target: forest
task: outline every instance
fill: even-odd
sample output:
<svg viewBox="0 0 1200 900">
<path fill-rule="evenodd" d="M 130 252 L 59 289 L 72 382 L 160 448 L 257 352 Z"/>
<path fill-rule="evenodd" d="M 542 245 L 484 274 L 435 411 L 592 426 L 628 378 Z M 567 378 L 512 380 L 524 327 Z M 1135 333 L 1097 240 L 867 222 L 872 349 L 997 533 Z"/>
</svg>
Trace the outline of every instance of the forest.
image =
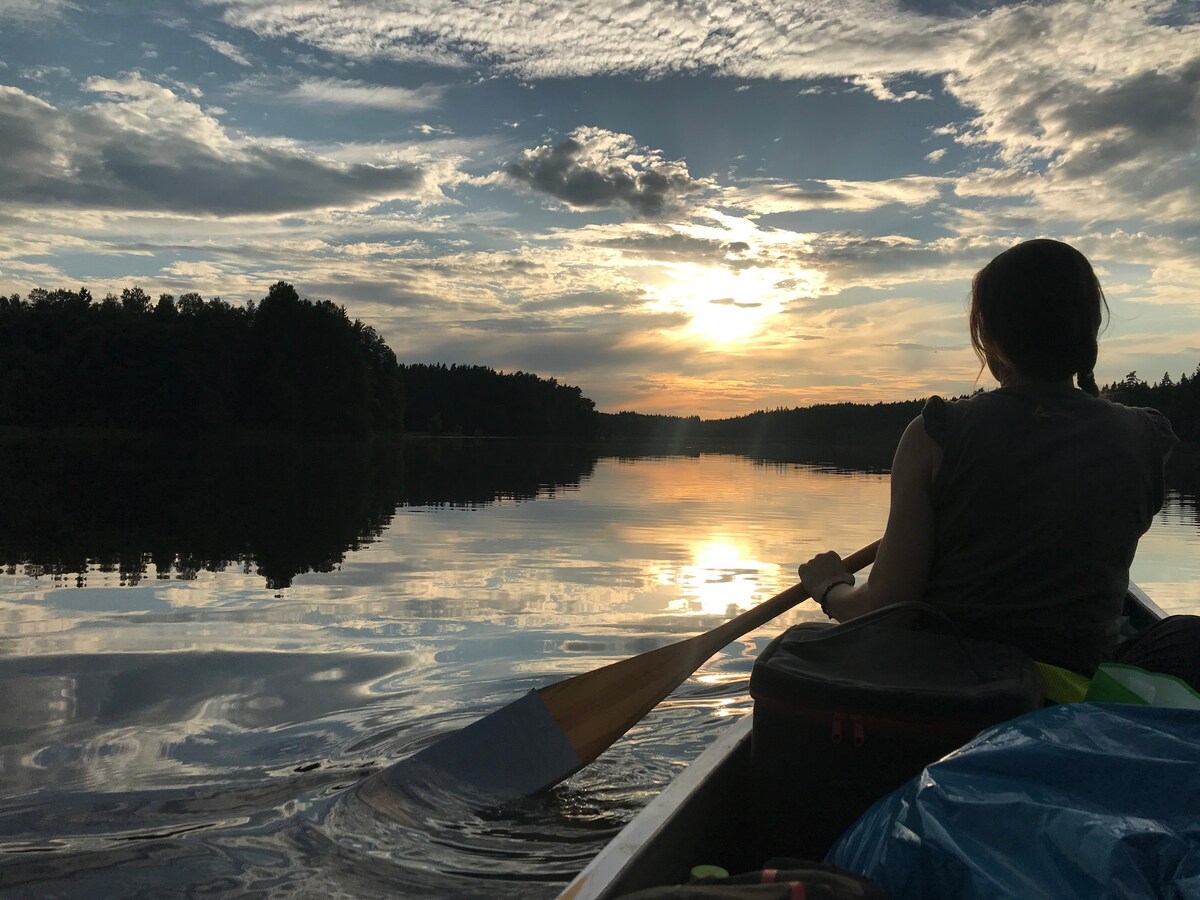
<svg viewBox="0 0 1200 900">
<path fill-rule="evenodd" d="M 698 443 L 739 447 L 762 453 L 769 448 L 803 443 L 873 456 L 891 451 L 907 423 L 919 413 L 923 399 L 871 404 L 840 403 L 761 411 L 722 420 L 628 412 L 601 414 L 579 388 L 527 372 L 503 373 L 481 365 L 400 364 L 382 336 L 332 302 L 302 299 L 291 284 L 276 282 L 260 302 L 240 306 L 192 293 L 151 298 L 137 286 L 96 301 L 87 289 L 31 290 L 26 297 L 0 295 L 0 426 L 105 428 L 193 435 L 239 431 L 284 433 L 310 437 L 362 437 L 383 433 L 478 437 L 525 437 L 655 443 L 675 448 Z M 1200 443 L 1200 364 L 1193 373 L 1148 383 L 1133 373 L 1102 388 L 1102 395 L 1121 403 L 1161 409 L 1184 441 Z"/>
<path fill-rule="evenodd" d="M 1101 386 L 1101 394 L 1111 400 L 1131 406 L 1151 407 L 1160 411 L 1171 421 L 1174 431 L 1181 439 L 1190 443 L 1200 443 L 1200 363 L 1190 376 L 1183 372 L 1177 381 L 1166 372 L 1158 383 L 1150 384 L 1138 378 L 1136 371 L 1130 372 L 1122 381 Z"/>
<path fill-rule="evenodd" d="M 524 372 L 502 374 L 480 365 L 411 364 L 401 367 L 405 388 L 405 431 L 435 435 L 551 437 L 569 437 L 586 440 L 595 437 L 597 418 L 594 402 L 583 396 L 581 389 Z"/>
<path fill-rule="evenodd" d="M 401 426 L 404 392 L 394 353 L 374 330 L 348 318 L 344 310 L 330 302 L 301 300 L 291 284 L 277 282 L 260 302 L 237 307 L 217 298 L 206 301 L 198 294 L 162 295 L 154 302 L 138 287 L 95 301 L 87 290 L 34 290 L 26 297 L 0 297 L 0 424 L 16 426 L 72 426 L 201 433 L 243 428 L 313 435 L 362 434 Z"/>
<path fill-rule="evenodd" d="M 26 297 L 0 295 L 0 426 L 107 428 L 195 435 L 239 431 L 287 433 L 312 437 L 352 437 L 401 432 L 482 436 L 591 438 L 594 432 L 595 406 L 578 388 L 523 372 L 505 374 L 480 366 L 402 365 L 380 335 L 331 302 L 301 299 L 293 286 L 280 280 L 261 301 L 241 307 L 194 293 L 160 295 L 156 301 L 136 287 L 96 301 L 87 289 L 31 290 Z"/>
</svg>

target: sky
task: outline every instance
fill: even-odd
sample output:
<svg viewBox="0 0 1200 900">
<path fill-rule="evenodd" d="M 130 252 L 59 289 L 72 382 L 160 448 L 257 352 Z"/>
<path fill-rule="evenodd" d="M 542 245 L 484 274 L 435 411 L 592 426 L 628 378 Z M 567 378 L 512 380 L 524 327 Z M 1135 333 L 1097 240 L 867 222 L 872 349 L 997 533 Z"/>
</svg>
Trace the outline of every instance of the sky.
<svg viewBox="0 0 1200 900">
<path fill-rule="evenodd" d="M 1077 245 L 1095 264 L 1111 306 L 1096 373 L 1100 382 L 1194 372 L 1200 350 L 1200 2 L 1101 0 L 995 4 L 971 0 L 356 0 L 108 0 L 0 0 L 0 293 L 85 285 L 98 297 L 137 285 L 153 295 L 194 291 L 237 304 L 259 299 L 280 278 L 313 300 L 330 299 L 379 331 L 403 362 L 469 363 L 577 384 L 602 409 L 719 417 L 820 402 L 900 400 L 991 386 L 969 347 L 965 313 L 971 274 L 1021 239 L 1050 236 Z"/>
</svg>

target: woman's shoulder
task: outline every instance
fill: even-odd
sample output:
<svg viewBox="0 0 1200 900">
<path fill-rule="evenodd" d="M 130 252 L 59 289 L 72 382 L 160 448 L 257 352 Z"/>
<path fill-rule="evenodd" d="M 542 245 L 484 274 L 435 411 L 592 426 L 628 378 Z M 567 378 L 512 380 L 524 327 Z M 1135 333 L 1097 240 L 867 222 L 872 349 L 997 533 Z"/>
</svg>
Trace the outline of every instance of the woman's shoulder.
<svg viewBox="0 0 1200 900">
<path fill-rule="evenodd" d="M 937 395 L 932 395 L 926 400 L 921 413 L 926 432 L 939 446 L 943 446 L 955 424 L 969 414 L 978 405 L 981 399 L 989 395 L 981 391 L 969 396 L 947 399 Z"/>
<path fill-rule="evenodd" d="M 944 446 L 947 432 L 947 403 L 942 397 L 935 395 L 928 398 L 923 407 L 921 415 L 926 433 L 940 446 Z"/>
<path fill-rule="evenodd" d="M 1179 442 L 1169 419 L 1158 410 L 1150 407 L 1133 407 L 1106 400 L 1105 402 L 1119 415 L 1131 422 L 1136 422 L 1140 428 L 1148 431 L 1155 446 L 1164 459 L 1169 456 Z"/>
</svg>

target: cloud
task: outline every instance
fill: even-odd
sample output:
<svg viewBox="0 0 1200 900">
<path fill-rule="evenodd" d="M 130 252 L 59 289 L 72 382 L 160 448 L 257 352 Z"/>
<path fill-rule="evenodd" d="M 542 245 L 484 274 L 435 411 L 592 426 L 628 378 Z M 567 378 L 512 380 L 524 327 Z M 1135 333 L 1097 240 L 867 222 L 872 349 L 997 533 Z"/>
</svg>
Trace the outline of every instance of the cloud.
<svg viewBox="0 0 1200 900">
<path fill-rule="evenodd" d="M 670 228 L 655 232 L 647 231 L 630 232 L 598 242 L 597 246 L 612 248 L 630 256 L 665 261 L 706 262 L 712 264 L 722 264 L 750 250 L 749 244 L 743 241 L 733 241 L 693 236 Z"/>
<path fill-rule="evenodd" d="M 522 311 L 537 312 L 564 312 L 582 310 L 607 310 L 620 309 L 640 305 L 644 299 L 640 293 L 635 291 L 597 290 L 587 290 L 561 293 L 538 300 L 521 304 Z"/>
<path fill-rule="evenodd" d="M 1135 206 L 1148 218 L 1178 221 L 1200 216 L 1200 164 L 1196 72 L 1200 62 L 1200 24 L 1167 0 L 1063 0 L 995 6 L 986 2 L 859 0 L 843 3 L 796 4 L 785 0 L 735 0 L 721 4 L 627 3 L 616 13 L 585 0 L 543 0 L 528 13 L 513 0 L 344 0 L 333 10 L 319 0 L 224 0 L 226 21 L 264 36 L 296 39 L 347 59 L 419 59 L 536 79 L 631 73 L 651 78 L 676 73 L 707 73 L 742 79 L 846 79 L 883 102 L 922 99 L 927 95 L 894 86 L 911 75 L 941 77 L 946 93 L 964 106 L 970 117 L 947 128 L 957 141 L 1002 164 L 1031 173 L 1029 200 L 1045 218 L 1117 220 Z M 970 196 L 987 196 L 986 178 L 969 185 Z M 509 27 L 515 13 L 524 16 L 525 28 Z"/>
<path fill-rule="evenodd" d="M 901 94 L 897 94 L 887 87 L 883 78 L 876 75 L 856 75 L 849 80 L 851 84 L 866 91 L 877 99 L 890 102 L 901 102 L 911 100 L 932 100 L 931 95 L 913 90 L 907 91 Z"/>
<path fill-rule="evenodd" d="M 235 45 L 207 34 L 195 34 L 195 37 L 223 56 L 242 66 L 252 66 L 251 61 Z"/>
<path fill-rule="evenodd" d="M 372 84 L 357 80 L 319 79 L 305 79 L 283 95 L 283 99 L 293 102 L 318 105 L 347 106 L 407 112 L 427 111 L 441 103 L 445 88 L 439 86 L 426 85 L 416 89 Z"/>
<path fill-rule="evenodd" d="M 317 157 L 293 146 L 269 144 L 232 136 L 196 103 L 183 100 L 166 88 L 135 75 L 118 78 L 91 78 L 84 87 L 105 99 L 74 109 L 59 109 L 16 88 L 0 86 L 0 142 L 7 150 L 0 158 L 0 200 L 104 209 L 158 210 L 187 215 L 241 216 L 365 206 L 387 199 L 418 196 L 428 188 L 422 169 L 409 165 L 344 164 Z"/>
<path fill-rule="evenodd" d="M 832 179 L 795 184 L 773 179 L 746 179 L 724 190 L 721 195 L 726 204 L 761 214 L 792 212 L 825 209 L 866 212 L 891 204 L 919 206 L 939 199 L 944 186 L 951 183 L 948 179 L 930 176 L 907 176 L 883 181 L 851 181 Z"/>
<path fill-rule="evenodd" d="M 582 127 L 575 130 L 568 139 L 555 145 L 543 145 L 524 151 L 504 168 L 503 175 L 509 180 L 553 197 L 575 209 L 592 209 L 625 206 L 638 217 L 655 218 L 677 209 L 687 195 L 702 191 L 711 184 L 706 180 L 692 178 L 684 162 L 664 160 L 661 151 L 638 146 L 631 136 L 591 127 Z"/>
<path fill-rule="evenodd" d="M 1200 22 L 1167 27 L 1154 21 L 1155 5 L 1066 2 L 999 9 L 975 24 L 978 51 L 966 56 L 946 78 L 947 91 L 978 114 L 956 131 L 955 140 L 967 146 L 995 150 L 999 166 L 966 178 L 960 196 L 1011 196 L 1015 185 L 1049 216 L 1087 220 L 1122 220 L 1135 210 L 1142 221 L 1170 222 L 1200 217 Z"/>
<path fill-rule="evenodd" d="M 650 398 L 625 405 L 693 412 L 727 402 L 726 412 L 819 398 L 834 384 L 859 399 L 969 389 L 977 367 L 964 340 L 964 298 L 971 273 L 1019 238 L 1045 233 L 1076 243 L 1101 267 L 1115 312 L 1103 359 L 1117 376 L 1162 350 L 1194 348 L 1200 229 L 1200 23 L 1160 0 L 1054 0 L 1000 4 L 977 0 L 854 0 L 797 4 L 789 0 L 671 3 L 642 0 L 606 7 L 578 0 L 346 0 L 334 5 L 313 0 L 219 0 L 227 25 L 201 24 L 255 65 L 279 51 L 304 70 L 247 68 L 242 84 L 257 103 L 238 108 L 238 90 L 222 95 L 223 115 L 197 89 L 160 77 L 93 79 L 84 103 L 0 88 L 0 263 L 12 289 L 72 283 L 119 267 L 113 254 L 126 255 L 148 291 L 197 289 L 239 302 L 260 296 L 275 278 L 291 279 L 306 296 L 333 298 L 378 328 L 404 358 L 455 359 L 567 376 L 593 394 Z M 529 139 L 534 110 L 561 115 L 561 92 L 544 90 L 537 78 L 618 74 L 648 79 L 677 73 L 701 76 L 677 81 L 743 100 L 775 80 L 793 80 L 780 96 L 826 91 L 859 110 L 893 116 L 916 84 L 937 98 L 912 110 L 944 127 L 889 135 L 888 178 L 863 182 L 859 148 L 847 147 L 824 173 L 800 155 L 788 156 L 788 178 L 695 178 L 699 157 L 687 143 L 641 146 L 648 134 L 610 119 L 573 119 L 633 131 L 638 138 L 594 126 L 552 139 Z M 310 108 L 400 112 L 361 117 L 367 128 L 324 133 L 323 143 L 252 137 L 261 109 L 280 99 Z M 428 80 L 462 79 L 462 89 L 381 86 L 369 61 L 413 60 L 468 68 Z M 803 98 L 772 120 L 793 148 L 798 128 L 844 140 L 805 110 L 836 106 Z M 698 338 L 692 322 L 755 319 L 764 325 L 739 345 Z M 534 215 L 499 184 L 589 215 Z M 0 23 L 21 9 L 73 13 L 64 4 L 0 1 Z M 451 184 L 454 210 L 376 202 L 396 198 L 445 201 L 436 191 Z M 616 78 L 589 86 L 594 96 L 620 88 L 635 103 L 642 85 Z M 479 111 L 479 98 L 510 89 L 532 99 Z M 298 118 L 275 107 L 265 125 L 278 135 Z M 733 133 L 704 156 L 744 151 Z M 98 292 L 123 287 L 93 276 L 86 282 Z M 818 341 L 822 354 L 798 354 L 799 341 Z M 709 130 L 728 130 L 715 105 Z M 442 109 L 461 90 L 468 107 Z M 192 62 L 216 59 L 193 45 Z M 209 74 L 187 73 L 214 91 Z M 517 11 L 523 28 L 501 27 Z M 14 80 L 24 61 L 8 59 Z"/>
<path fill-rule="evenodd" d="M 71 73 L 65 66 L 51 65 L 37 65 L 24 67 L 18 73 L 21 78 L 45 84 L 51 77 L 59 79 L 69 77 Z"/>
<path fill-rule="evenodd" d="M 752 309 L 759 308 L 764 304 L 756 301 L 740 301 L 731 297 L 723 297 L 725 298 L 713 299 L 706 302 L 716 305 L 729 306 L 745 309 Z"/>
<path fill-rule="evenodd" d="M 931 345 L 909 340 L 903 340 L 892 343 L 877 343 L 872 346 L 884 349 L 893 349 L 903 351 L 937 352 L 945 350 L 959 351 L 964 349 L 969 345 L 964 341 L 951 345 Z"/>
<path fill-rule="evenodd" d="M 783 0 L 736 0 L 720 4 L 625 3 L 617 11 L 583 0 L 545 0 L 529 8 L 515 0 L 346 0 L 333 9 L 319 0 L 297 0 L 283 5 L 270 0 L 224 0 L 226 21 L 266 37 L 295 39 L 346 58 L 436 62 L 452 66 L 482 65 L 528 79 L 570 77 L 632 72 L 655 76 L 678 72 L 714 71 L 739 78 L 792 78 L 943 70 L 960 47 L 961 23 L 898 8 L 885 0 L 855 0 L 847 3 L 797 4 Z"/>
<path fill-rule="evenodd" d="M 57 18 L 67 9 L 79 9 L 76 5 L 66 0 L 0 0 L 0 19 L 7 18 L 23 21 Z"/>
</svg>

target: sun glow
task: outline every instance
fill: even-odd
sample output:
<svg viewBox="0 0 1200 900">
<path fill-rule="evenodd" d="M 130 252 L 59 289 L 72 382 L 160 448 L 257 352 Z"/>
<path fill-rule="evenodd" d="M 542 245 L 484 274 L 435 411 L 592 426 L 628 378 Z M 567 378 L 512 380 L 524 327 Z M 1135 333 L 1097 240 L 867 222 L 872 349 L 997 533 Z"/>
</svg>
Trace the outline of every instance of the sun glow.
<svg viewBox="0 0 1200 900">
<path fill-rule="evenodd" d="M 660 583 L 673 586 L 678 592 L 678 597 L 669 607 L 670 612 L 727 616 L 753 605 L 757 588 L 761 587 L 764 575 L 773 574 L 777 566 L 754 559 L 751 549 L 740 541 L 722 536 L 713 536 L 691 547 L 691 562 L 659 572 Z"/>
<path fill-rule="evenodd" d="M 762 331 L 768 319 L 782 308 L 785 299 L 779 286 L 780 274 L 773 269 L 759 268 L 740 270 L 690 264 L 671 265 L 665 284 L 652 289 L 661 308 L 684 311 L 690 318 L 688 330 L 710 342 L 725 343 L 745 341 Z"/>
</svg>

